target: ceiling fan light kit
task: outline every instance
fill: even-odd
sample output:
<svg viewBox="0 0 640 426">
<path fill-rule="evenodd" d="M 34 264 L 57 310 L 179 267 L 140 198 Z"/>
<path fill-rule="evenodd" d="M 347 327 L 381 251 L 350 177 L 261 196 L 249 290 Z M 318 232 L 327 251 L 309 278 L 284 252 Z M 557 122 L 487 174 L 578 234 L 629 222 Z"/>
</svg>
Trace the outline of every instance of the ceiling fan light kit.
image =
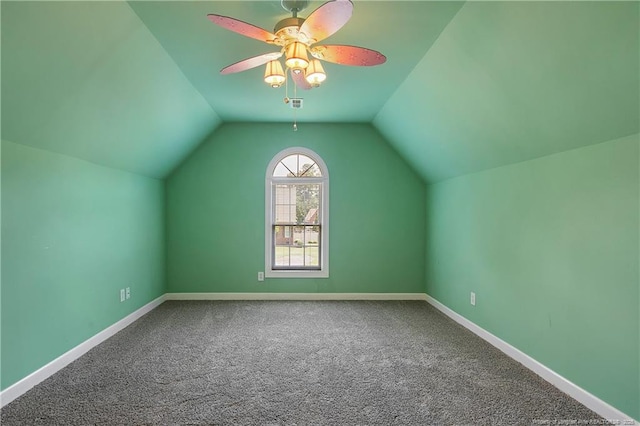
<svg viewBox="0 0 640 426">
<path fill-rule="evenodd" d="M 326 74 L 323 67 L 321 63 L 318 59 L 312 59 L 305 71 L 305 78 L 309 84 L 313 87 L 317 87 L 326 80 Z"/>
<path fill-rule="evenodd" d="M 306 69 L 309 64 L 307 53 L 307 47 L 301 42 L 297 41 L 293 41 L 286 45 L 285 46 L 285 52 L 286 56 L 285 65 L 295 73 L 299 73 Z"/>
<path fill-rule="evenodd" d="M 224 28 L 281 48 L 279 52 L 271 52 L 246 59 L 223 68 L 220 74 L 228 74 L 244 71 L 265 64 L 264 82 L 275 88 L 282 86 L 290 75 L 296 86 L 301 89 L 306 90 L 317 87 L 325 81 L 327 77 L 320 60 L 338 64 L 354 66 L 373 66 L 383 64 L 387 58 L 377 51 L 361 47 L 344 45 L 314 45 L 336 32 L 345 25 L 352 15 L 353 3 L 349 0 L 333 0 L 323 4 L 305 19 L 299 18 L 297 14 L 308 6 L 309 0 L 282 0 L 281 4 L 284 9 L 292 13 L 292 17 L 283 19 L 276 24 L 273 33 L 237 19 L 215 14 L 207 15 L 210 21 Z M 286 70 L 282 66 L 279 60 L 284 55 Z"/>
<path fill-rule="evenodd" d="M 267 63 L 264 76 L 264 81 L 272 87 L 277 88 L 281 86 L 286 80 L 286 77 L 283 68 L 281 64 L 278 60 L 273 60 Z"/>
</svg>

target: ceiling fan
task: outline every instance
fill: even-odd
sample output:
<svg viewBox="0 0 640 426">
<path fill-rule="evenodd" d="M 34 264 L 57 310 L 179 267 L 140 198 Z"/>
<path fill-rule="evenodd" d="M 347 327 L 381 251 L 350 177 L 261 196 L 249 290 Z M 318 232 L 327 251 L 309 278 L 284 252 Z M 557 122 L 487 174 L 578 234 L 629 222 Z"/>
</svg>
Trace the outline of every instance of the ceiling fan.
<svg viewBox="0 0 640 426">
<path fill-rule="evenodd" d="M 306 19 L 298 17 L 298 13 L 308 6 L 309 0 L 281 0 L 284 9 L 292 13 L 292 17 L 280 20 L 275 26 L 273 33 L 248 23 L 230 17 L 214 14 L 207 15 L 210 21 L 228 30 L 280 47 L 279 51 L 271 52 L 248 58 L 223 68 L 220 74 L 229 74 L 244 71 L 266 64 L 264 79 L 266 83 L 275 88 L 279 87 L 288 79 L 279 60 L 283 55 L 285 58 L 285 66 L 298 88 L 307 90 L 318 86 L 327 78 L 320 60 L 343 65 L 360 66 L 369 66 L 380 65 L 386 61 L 386 57 L 377 51 L 361 47 L 346 45 L 317 45 L 317 43 L 332 35 L 345 25 L 352 15 L 353 3 L 349 0 L 333 0 L 323 4 L 310 14 Z"/>
</svg>

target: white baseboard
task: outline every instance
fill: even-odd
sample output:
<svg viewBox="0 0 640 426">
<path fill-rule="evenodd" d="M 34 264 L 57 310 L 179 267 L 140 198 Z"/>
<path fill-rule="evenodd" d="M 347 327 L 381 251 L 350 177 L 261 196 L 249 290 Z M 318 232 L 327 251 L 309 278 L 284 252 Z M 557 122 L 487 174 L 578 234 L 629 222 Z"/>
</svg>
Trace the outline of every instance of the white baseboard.
<svg viewBox="0 0 640 426">
<path fill-rule="evenodd" d="M 166 300 L 311 300 L 411 300 L 426 300 L 426 295 L 423 293 L 250 293 L 246 292 L 234 293 L 230 292 L 222 293 L 215 293 L 165 293 Z"/>
<path fill-rule="evenodd" d="M 0 392 L 0 409 L 35 386 L 83 355 L 91 349 L 103 342 L 135 321 L 158 306 L 165 301 L 165 294 L 152 301 L 100 332 L 83 342 L 19 381 Z"/>
<path fill-rule="evenodd" d="M 545 380 L 604 418 L 613 421 L 612 424 L 638 425 L 639 423 L 624 413 L 583 389 L 521 351 L 452 310 L 428 295 L 425 295 L 427 302 L 446 315 L 478 336 L 537 374 Z"/>
</svg>

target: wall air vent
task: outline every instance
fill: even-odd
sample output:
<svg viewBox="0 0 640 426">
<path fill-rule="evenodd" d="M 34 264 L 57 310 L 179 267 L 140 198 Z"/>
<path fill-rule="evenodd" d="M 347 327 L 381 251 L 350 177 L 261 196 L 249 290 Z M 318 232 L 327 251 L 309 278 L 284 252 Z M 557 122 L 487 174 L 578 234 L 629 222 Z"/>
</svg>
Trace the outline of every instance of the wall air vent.
<svg viewBox="0 0 640 426">
<path fill-rule="evenodd" d="M 303 105 L 303 98 L 290 98 L 289 104 L 291 108 L 296 109 L 302 109 Z"/>
</svg>

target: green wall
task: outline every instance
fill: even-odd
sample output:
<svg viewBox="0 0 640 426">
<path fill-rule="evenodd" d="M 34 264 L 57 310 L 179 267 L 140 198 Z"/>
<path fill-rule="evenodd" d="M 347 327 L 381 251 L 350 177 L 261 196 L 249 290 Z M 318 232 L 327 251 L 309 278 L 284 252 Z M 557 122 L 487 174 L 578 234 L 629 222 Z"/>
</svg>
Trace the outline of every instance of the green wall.
<svg viewBox="0 0 640 426">
<path fill-rule="evenodd" d="M 430 185 L 427 190 L 427 293 L 455 311 L 529 355 L 579 386 L 631 416 L 640 420 L 639 365 L 639 134 L 625 138 L 457 178 Z M 471 290 L 478 296 L 475 308 L 468 303 Z"/>
<path fill-rule="evenodd" d="M 66 156 L 2 141 L 2 245 L 1 388 L 6 388 L 164 293 L 164 250 L 163 187 L 161 181 L 107 168 Z M 119 288 L 131 287 L 131 299 L 120 304 Z"/>
<path fill-rule="evenodd" d="M 425 249 L 424 244 L 425 191 L 423 182 L 390 147 L 372 126 L 364 124 L 316 124 L 300 123 L 298 132 L 293 132 L 291 124 L 252 124 L 228 123 L 221 126 L 166 182 L 167 248 L 167 276 L 169 292 L 424 292 Z M 257 282 L 257 271 L 264 271 L 264 192 L 266 167 L 274 155 L 286 147 L 301 146 L 313 150 L 323 158 L 329 170 L 330 180 L 330 277 L 323 279 L 266 279 L 263 283 Z"/>
<path fill-rule="evenodd" d="M 176 292 L 425 292 L 439 301 L 630 416 L 639 418 L 639 305 L 640 231 L 639 134 L 629 137 L 426 185 L 370 124 L 299 124 L 299 132 L 293 132 L 290 124 L 225 123 L 163 182 L 10 142 L 2 141 L 2 294 L 1 385 L 4 389 L 167 291 Z M 326 279 L 267 279 L 261 284 L 255 275 L 264 268 L 264 181 L 267 164 L 277 152 L 294 145 L 312 149 L 324 159 L 330 172 L 330 277 Z M 118 290 L 129 285 L 133 299 L 120 304 Z M 477 306 L 469 305 L 469 291 L 477 292 Z"/>
</svg>

